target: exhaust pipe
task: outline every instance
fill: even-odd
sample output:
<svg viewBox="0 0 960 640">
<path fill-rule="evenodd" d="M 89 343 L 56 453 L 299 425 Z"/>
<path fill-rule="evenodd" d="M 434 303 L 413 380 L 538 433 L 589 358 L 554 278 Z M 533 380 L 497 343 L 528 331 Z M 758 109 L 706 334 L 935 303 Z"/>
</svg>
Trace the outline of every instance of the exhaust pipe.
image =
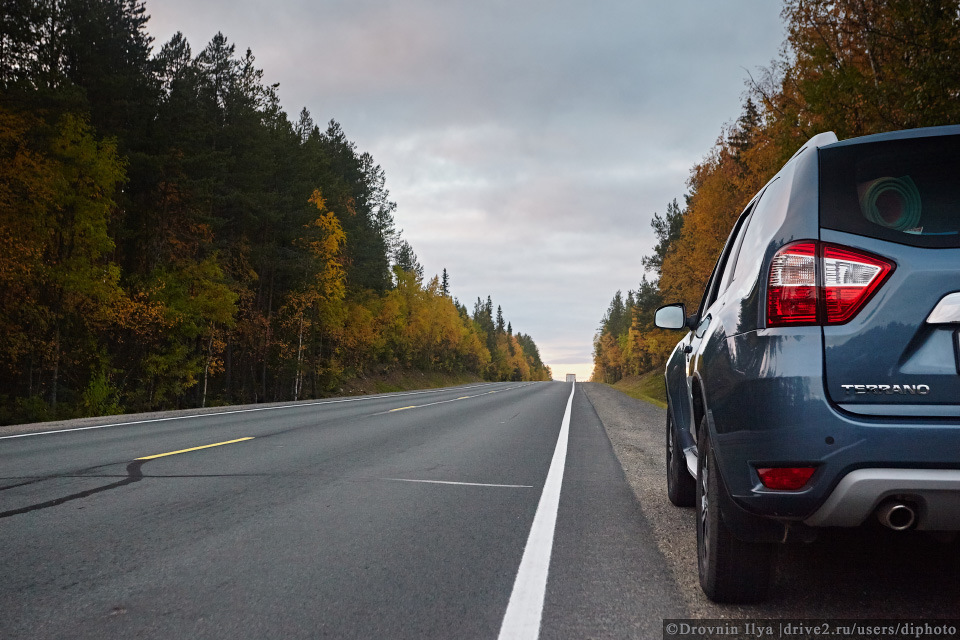
<svg viewBox="0 0 960 640">
<path fill-rule="evenodd" d="M 882 504 L 877 510 L 876 515 L 880 522 L 885 526 L 896 531 L 903 531 L 912 528 L 916 523 L 917 519 L 917 515 L 913 506 L 896 500 L 892 500 Z"/>
</svg>

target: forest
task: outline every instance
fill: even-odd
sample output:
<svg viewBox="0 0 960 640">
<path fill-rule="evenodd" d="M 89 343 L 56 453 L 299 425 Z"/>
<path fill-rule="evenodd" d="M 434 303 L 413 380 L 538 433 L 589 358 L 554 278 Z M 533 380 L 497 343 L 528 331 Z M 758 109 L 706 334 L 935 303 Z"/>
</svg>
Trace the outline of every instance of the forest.
<svg viewBox="0 0 960 640">
<path fill-rule="evenodd" d="M 774 62 L 748 80 L 739 117 L 722 130 L 717 141 L 702 160 L 691 168 L 682 203 L 670 202 L 663 216 L 655 212 L 651 222 L 657 242 L 653 255 L 644 257 L 639 288 L 614 296 L 594 338 L 594 380 L 608 383 L 661 368 L 681 335 L 653 327 L 653 312 L 664 303 L 683 302 L 690 311 L 698 308 L 702 292 L 734 221 L 752 197 L 812 135 L 833 130 L 840 140 L 886 131 L 960 123 L 960 0 L 786 0 L 781 11 L 787 36 Z"/>
<path fill-rule="evenodd" d="M 338 392 L 349 379 L 401 369 L 447 373 L 494 381 L 551 379 L 532 337 L 515 331 L 489 296 L 469 308 L 450 295 L 450 274 L 427 278 L 413 249 L 397 229 L 384 170 L 353 143 L 335 120 L 319 127 L 306 107 L 292 120 L 279 105 L 278 86 L 266 84 L 251 50 L 240 51 L 221 33 L 196 52 L 180 33 L 157 48 L 147 30 L 148 10 L 141 0 L 13 0 L 5 2 L 0 36 L 0 262 L 0 424 L 150 410 L 313 398 Z"/>
</svg>

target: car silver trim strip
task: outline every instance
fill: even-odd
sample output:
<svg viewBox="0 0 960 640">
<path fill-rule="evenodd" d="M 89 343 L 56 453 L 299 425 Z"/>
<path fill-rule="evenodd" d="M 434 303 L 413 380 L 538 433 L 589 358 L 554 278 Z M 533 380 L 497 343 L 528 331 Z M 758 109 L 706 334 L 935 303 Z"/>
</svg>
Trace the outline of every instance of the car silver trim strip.
<svg viewBox="0 0 960 640">
<path fill-rule="evenodd" d="M 698 452 L 695 444 L 692 446 L 687 448 L 683 451 L 688 472 L 692 477 L 696 478 L 697 476 Z"/>
<path fill-rule="evenodd" d="M 857 403 L 840 403 L 836 406 L 847 412 L 863 415 L 894 417 L 950 418 L 955 417 L 960 417 L 960 404 L 912 404 L 902 403 L 898 404 L 888 403 L 879 404 Z"/>
<path fill-rule="evenodd" d="M 870 468 L 854 470 L 845 476 L 818 510 L 803 521 L 810 526 L 835 526 L 848 527 L 859 526 L 870 516 L 884 499 L 894 495 L 903 500 L 916 503 L 921 514 L 917 528 L 923 530 L 960 530 L 960 469 L 922 469 Z"/>
<path fill-rule="evenodd" d="M 943 324 L 960 323 L 960 292 L 954 292 L 942 298 L 925 321 L 929 324 Z"/>
</svg>

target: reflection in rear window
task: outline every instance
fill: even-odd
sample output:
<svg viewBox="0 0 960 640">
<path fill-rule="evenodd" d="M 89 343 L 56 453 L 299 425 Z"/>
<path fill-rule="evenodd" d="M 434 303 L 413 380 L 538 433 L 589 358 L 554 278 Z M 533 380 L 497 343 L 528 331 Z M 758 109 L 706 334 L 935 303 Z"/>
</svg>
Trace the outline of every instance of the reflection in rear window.
<svg viewBox="0 0 960 640">
<path fill-rule="evenodd" d="M 953 135 L 827 147 L 820 150 L 820 222 L 823 227 L 916 246 L 935 247 L 960 247 L 960 136 Z"/>
</svg>

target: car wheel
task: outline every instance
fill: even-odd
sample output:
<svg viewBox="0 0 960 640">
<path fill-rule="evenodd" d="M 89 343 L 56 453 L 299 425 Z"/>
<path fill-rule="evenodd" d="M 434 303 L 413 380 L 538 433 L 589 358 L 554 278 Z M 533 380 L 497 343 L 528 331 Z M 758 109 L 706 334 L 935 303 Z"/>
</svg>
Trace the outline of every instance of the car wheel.
<svg viewBox="0 0 960 640">
<path fill-rule="evenodd" d="M 668 407 L 666 423 L 666 468 L 668 497 L 671 503 L 679 507 L 694 507 L 696 495 L 696 481 L 691 476 L 687 469 L 685 457 L 681 448 L 673 425 L 669 408 Z"/>
<path fill-rule="evenodd" d="M 698 568 L 701 587 L 707 596 L 716 603 L 748 603 L 761 601 L 766 597 L 770 582 L 773 545 L 764 543 L 747 543 L 736 538 L 723 521 L 719 507 L 719 492 L 723 490 L 714 454 L 711 447 L 704 418 L 701 424 L 698 440 L 698 478 L 696 483 L 697 535 Z"/>
</svg>

